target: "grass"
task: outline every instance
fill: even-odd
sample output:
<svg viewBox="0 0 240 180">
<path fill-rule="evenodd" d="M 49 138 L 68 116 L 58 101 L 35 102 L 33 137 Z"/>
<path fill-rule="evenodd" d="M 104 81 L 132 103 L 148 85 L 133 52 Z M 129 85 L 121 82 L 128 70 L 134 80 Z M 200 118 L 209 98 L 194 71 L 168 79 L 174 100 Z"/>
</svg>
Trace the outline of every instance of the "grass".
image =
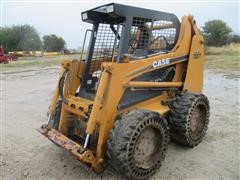
<svg viewBox="0 0 240 180">
<path fill-rule="evenodd" d="M 1 64 L 2 68 L 1 68 L 3 72 L 10 71 L 10 72 L 14 71 L 18 71 L 35 68 L 41 68 L 48 67 L 56 65 L 60 65 L 61 61 L 64 60 L 80 59 L 80 54 L 76 54 L 72 55 L 62 55 L 54 57 L 19 57 L 17 61 L 13 61 L 8 64 Z"/>
<path fill-rule="evenodd" d="M 229 44 L 231 45 L 220 47 L 207 47 L 206 50 L 206 68 L 211 70 L 224 71 L 240 71 L 240 44 Z"/>
<path fill-rule="evenodd" d="M 240 44 L 233 43 L 231 44 L 226 46 L 218 47 L 206 47 L 206 55 L 218 55 L 233 56 L 239 56 L 240 50 Z"/>
<path fill-rule="evenodd" d="M 229 44 L 231 45 L 220 47 L 206 47 L 206 69 L 214 70 L 219 72 L 228 71 L 235 71 L 239 72 L 240 70 L 240 44 Z M 74 55 L 62 55 L 54 57 L 35 57 L 37 58 L 23 57 L 19 58 L 19 60 L 14 62 L 10 62 L 9 64 L 1 64 L 1 70 L 4 72 L 12 72 L 26 70 L 30 70 L 34 68 L 41 68 L 48 67 L 60 64 L 61 60 L 68 59 L 70 60 L 75 59 L 80 59 L 80 54 L 76 54 Z"/>
</svg>

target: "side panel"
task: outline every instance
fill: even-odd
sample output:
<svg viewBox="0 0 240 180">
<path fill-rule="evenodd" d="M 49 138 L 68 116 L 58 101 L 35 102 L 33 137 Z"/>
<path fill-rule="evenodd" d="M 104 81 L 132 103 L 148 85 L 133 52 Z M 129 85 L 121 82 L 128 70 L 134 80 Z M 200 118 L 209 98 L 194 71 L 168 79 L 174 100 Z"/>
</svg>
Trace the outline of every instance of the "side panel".
<svg viewBox="0 0 240 180">
<path fill-rule="evenodd" d="M 163 100 L 168 98 L 169 96 L 170 95 L 165 92 L 163 93 L 157 97 L 150 99 L 134 105 L 128 108 L 122 110 L 121 112 L 129 111 L 130 110 L 136 108 L 144 109 L 158 112 L 159 113 L 162 115 L 163 115 L 169 111 L 169 107 L 168 106 L 161 103 L 162 101 Z M 185 68 L 185 63 L 188 63 L 186 62 L 187 61 L 176 64 L 176 69 L 174 79 L 173 77 L 172 82 L 180 82 L 184 73 Z"/>
<path fill-rule="evenodd" d="M 205 56 L 204 55 L 204 50 L 203 37 L 200 35 L 194 35 L 193 37 L 190 54 L 189 58 L 187 71 L 184 86 L 184 90 L 188 90 L 189 92 L 198 93 L 202 92 L 203 85 L 204 67 Z"/>
</svg>

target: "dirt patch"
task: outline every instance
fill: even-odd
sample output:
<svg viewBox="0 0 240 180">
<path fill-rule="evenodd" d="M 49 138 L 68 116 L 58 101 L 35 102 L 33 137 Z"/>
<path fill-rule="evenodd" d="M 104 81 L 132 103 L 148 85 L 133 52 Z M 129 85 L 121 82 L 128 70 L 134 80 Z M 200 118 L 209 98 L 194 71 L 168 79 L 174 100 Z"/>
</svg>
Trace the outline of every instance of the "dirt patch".
<svg viewBox="0 0 240 180">
<path fill-rule="evenodd" d="M 2 108 L 2 138 L 0 170 L 1 168 L 0 179 L 94 179 L 122 179 L 111 168 L 107 168 L 104 173 L 98 176 L 85 170 L 78 161 L 73 158 L 69 153 L 58 147 L 39 134 L 36 130 L 42 124 L 46 122 L 46 113 L 56 84 L 57 76 L 59 70 L 57 66 L 52 66 L 51 68 L 43 69 L 36 69 L 29 71 L 4 74 L 1 78 L 3 82 L 3 97 L 1 98 Z M 239 78 L 238 74 L 228 73 L 223 74 L 210 71 L 206 71 L 204 93 L 209 97 L 211 108 L 211 114 L 209 128 L 205 139 L 200 145 L 193 149 L 185 148 L 170 142 L 169 150 L 160 170 L 151 179 L 239 179 L 239 146 Z"/>
</svg>

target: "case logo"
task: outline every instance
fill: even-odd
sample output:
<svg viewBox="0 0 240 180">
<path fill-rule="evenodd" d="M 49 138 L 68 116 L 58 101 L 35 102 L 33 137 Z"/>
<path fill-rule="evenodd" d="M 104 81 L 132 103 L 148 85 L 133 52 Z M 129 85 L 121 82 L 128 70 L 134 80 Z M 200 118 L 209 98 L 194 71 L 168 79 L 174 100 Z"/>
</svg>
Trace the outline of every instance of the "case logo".
<svg viewBox="0 0 240 180">
<path fill-rule="evenodd" d="M 194 51 L 193 58 L 196 59 L 200 58 L 201 54 L 201 52 L 200 51 L 196 51 L 195 53 Z"/>
<path fill-rule="evenodd" d="M 170 58 L 165 58 L 167 59 L 157 60 L 159 61 L 154 61 L 152 65 L 153 67 L 154 68 L 155 68 L 166 65 L 170 63 Z"/>
</svg>

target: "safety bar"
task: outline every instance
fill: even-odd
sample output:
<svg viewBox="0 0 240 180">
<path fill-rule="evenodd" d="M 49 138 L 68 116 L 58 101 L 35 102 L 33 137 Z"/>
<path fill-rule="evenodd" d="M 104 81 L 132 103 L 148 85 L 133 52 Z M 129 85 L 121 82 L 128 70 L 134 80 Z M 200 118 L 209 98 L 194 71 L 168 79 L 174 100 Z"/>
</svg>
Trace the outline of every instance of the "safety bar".
<svg viewBox="0 0 240 180">
<path fill-rule="evenodd" d="M 148 88 L 157 87 L 179 87 L 183 86 L 183 82 L 153 82 L 137 81 L 131 81 L 129 82 L 124 84 L 125 87 L 141 88 L 145 88 L 150 87 Z"/>
</svg>

